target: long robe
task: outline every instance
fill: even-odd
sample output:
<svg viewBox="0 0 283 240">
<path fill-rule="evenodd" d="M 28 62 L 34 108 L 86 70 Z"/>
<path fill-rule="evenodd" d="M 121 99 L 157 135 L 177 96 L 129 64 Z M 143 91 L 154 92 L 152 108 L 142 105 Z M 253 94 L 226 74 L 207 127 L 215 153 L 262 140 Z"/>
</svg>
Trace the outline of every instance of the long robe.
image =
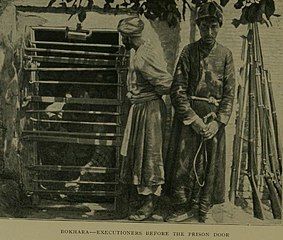
<svg viewBox="0 0 283 240">
<path fill-rule="evenodd" d="M 235 89 L 235 75 L 232 54 L 230 50 L 216 42 L 212 49 L 207 51 L 201 40 L 188 45 L 183 50 L 178 61 L 175 72 L 171 89 L 171 99 L 175 112 L 166 163 L 165 173 L 166 177 L 166 191 L 172 198 L 174 203 L 182 203 L 195 201 L 202 195 L 204 201 L 211 204 L 224 202 L 225 186 L 225 166 L 226 162 L 225 149 L 225 128 L 231 115 Z M 207 161 L 207 165 L 204 159 L 205 153 L 199 154 L 194 167 L 194 162 L 201 140 L 201 136 L 196 133 L 190 125 L 198 116 L 202 118 L 212 111 L 216 114 L 216 120 L 220 123 L 221 127 L 213 139 L 206 141 Z M 213 98 L 219 101 L 219 106 L 203 101 L 193 101 L 188 99 L 192 96 L 207 98 Z M 198 177 L 199 182 L 205 181 L 205 186 L 202 188 L 196 179 Z"/>
<path fill-rule="evenodd" d="M 121 153 L 124 157 L 122 162 L 121 171 L 121 181 L 125 183 L 132 184 L 142 187 L 152 187 L 160 185 L 164 183 L 163 139 L 166 116 L 166 108 L 161 96 L 165 94 L 169 94 L 170 88 L 172 81 L 172 76 L 167 72 L 165 60 L 160 56 L 149 42 L 146 42 L 139 47 L 134 56 L 128 75 L 128 96 L 132 103 L 124 136 Z"/>
</svg>

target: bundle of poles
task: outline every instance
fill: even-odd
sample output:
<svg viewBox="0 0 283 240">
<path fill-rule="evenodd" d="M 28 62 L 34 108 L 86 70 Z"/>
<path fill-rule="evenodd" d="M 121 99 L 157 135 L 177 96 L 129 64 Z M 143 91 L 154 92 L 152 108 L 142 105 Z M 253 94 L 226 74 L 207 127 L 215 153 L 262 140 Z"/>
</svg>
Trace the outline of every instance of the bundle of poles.
<svg viewBox="0 0 283 240">
<path fill-rule="evenodd" d="M 233 158 L 229 197 L 230 201 L 236 204 L 239 199 L 240 185 L 240 180 L 244 174 L 249 179 L 254 217 L 261 219 L 265 218 L 263 208 L 263 199 L 264 193 L 267 193 L 267 203 L 271 208 L 274 219 L 281 219 L 282 215 L 282 151 L 281 140 L 278 125 L 277 115 L 272 87 L 270 72 L 264 67 L 262 50 L 258 25 L 257 23 L 252 23 L 248 25 L 248 35 L 243 37 L 242 60 L 244 63 L 241 69 L 241 75 L 244 83 L 238 87 L 238 109 L 236 119 L 236 128 L 233 146 Z"/>
</svg>

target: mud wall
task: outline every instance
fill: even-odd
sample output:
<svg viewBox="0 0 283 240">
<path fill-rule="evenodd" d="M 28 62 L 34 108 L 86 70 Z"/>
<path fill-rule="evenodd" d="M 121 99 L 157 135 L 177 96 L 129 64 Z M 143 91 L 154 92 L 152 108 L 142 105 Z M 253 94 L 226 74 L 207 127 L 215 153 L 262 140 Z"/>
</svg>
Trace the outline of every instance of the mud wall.
<svg viewBox="0 0 283 240">
<path fill-rule="evenodd" d="M 8 6 L 0 17 L 1 28 L 0 33 L 0 61 L 1 63 L 0 76 L 1 112 L 1 135 L 4 136 L 1 143 L 3 150 L 1 161 L 1 169 L 3 170 L 4 167 L 14 174 L 11 175 L 17 176 L 20 170 L 18 150 L 19 148 L 19 129 L 18 118 L 17 116 L 19 112 L 19 90 L 18 71 L 20 71 L 19 50 L 18 40 L 16 36 L 16 20 L 15 7 L 11 6 Z"/>
</svg>

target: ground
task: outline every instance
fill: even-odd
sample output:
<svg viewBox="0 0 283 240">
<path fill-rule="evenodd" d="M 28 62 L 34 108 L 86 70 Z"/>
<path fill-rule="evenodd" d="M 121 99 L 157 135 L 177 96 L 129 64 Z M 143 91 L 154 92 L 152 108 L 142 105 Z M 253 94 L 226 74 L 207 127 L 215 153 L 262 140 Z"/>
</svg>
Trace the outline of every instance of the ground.
<svg viewBox="0 0 283 240">
<path fill-rule="evenodd" d="M 122 222 L 132 222 L 126 219 L 128 218 L 122 218 L 114 219 L 113 215 L 109 212 L 103 211 L 96 211 L 93 209 L 97 207 L 97 204 L 91 203 L 71 203 L 65 204 L 42 200 L 40 204 L 37 208 L 27 208 L 23 213 L 22 217 L 33 219 L 44 219 L 61 220 L 65 219 L 72 220 L 85 220 L 89 221 L 102 220 Z M 249 206 L 245 208 L 245 210 L 229 202 L 224 203 L 216 205 L 209 211 L 208 218 L 205 224 L 212 225 L 218 224 L 241 225 L 278 225 L 282 224 L 282 221 L 273 219 L 272 213 L 267 210 L 269 209 L 264 209 L 265 220 L 261 220 L 253 217 L 252 214 L 252 208 Z M 192 219 L 181 223 L 194 224 L 198 223 L 196 219 Z M 144 222 L 154 222 L 151 218 Z M 160 223 L 164 221 L 160 221 Z"/>
<path fill-rule="evenodd" d="M 225 203 L 223 204 L 215 205 L 208 214 L 208 218 L 205 224 L 213 225 L 216 224 L 243 225 L 277 225 L 282 224 L 282 220 L 274 220 L 269 212 L 265 212 L 266 220 L 261 220 L 254 218 L 251 214 L 236 206 L 230 203 Z M 65 207 L 60 209 L 60 207 L 58 204 L 53 210 L 51 209 L 31 210 L 27 217 L 33 219 L 37 218 L 44 219 L 60 220 L 65 219 L 78 219 L 90 221 L 91 220 L 111 220 L 111 215 L 101 212 L 97 214 L 92 210 L 92 204 L 83 204 L 79 206 L 79 205 L 67 208 Z M 182 222 L 183 223 L 189 223 L 193 224 L 198 223 L 197 220 L 193 220 Z M 114 220 L 120 222 L 131 222 L 125 218 L 126 219 L 120 219 Z M 150 219 L 144 222 L 154 222 Z"/>
</svg>

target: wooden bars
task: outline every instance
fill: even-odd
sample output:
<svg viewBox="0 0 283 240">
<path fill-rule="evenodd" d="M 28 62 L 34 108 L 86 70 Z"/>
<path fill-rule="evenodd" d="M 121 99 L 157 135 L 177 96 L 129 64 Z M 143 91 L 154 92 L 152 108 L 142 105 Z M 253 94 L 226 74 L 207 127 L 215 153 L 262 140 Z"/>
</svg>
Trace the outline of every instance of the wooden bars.
<svg viewBox="0 0 283 240">
<path fill-rule="evenodd" d="M 89 173 L 98 173 L 102 174 L 107 173 L 114 173 L 118 171 L 118 169 L 116 168 L 98 167 L 90 167 L 72 166 L 53 165 L 34 165 L 26 167 L 28 168 L 28 169 L 36 171 L 57 171 L 61 172 L 62 171 L 79 172 L 83 170 Z"/>
<path fill-rule="evenodd" d="M 39 194 L 65 194 L 77 195 L 90 196 L 111 197 L 115 197 L 119 196 L 119 192 L 115 191 L 83 191 L 59 190 L 28 190 L 28 192 Z"/>
<path fill-rule="evenodd" d="M 30 52 L 43 53 L 53 53 L 70 54 L 86 55 L 93 56 L 99 56 L 116 57 L 130 57 L 128 56 L 123 54 L 117 53 L 112 53 L 96 52 L 84 51 L 66 50 L 53 49 L 41 48 L 30 48 L 26 47 L 25 50 L 26 51 Z"/>
<path fill-rule="evenodd" d="M 41 136 L 56 135 L 68 135 L 72 136 L 73 135 L 78 136 L 95 137 L 120 137 L 124 136 L 122 134 L 110 133 L 90 133 L 74 132 L 70 132 L 54 131 L 50 131 L 32 130 L 25 130 L 21 133 L 26 134 L 32 134 Z"/>
<path fill-rule="evenodd" d="M 89 181 L 80 181 L 82 180 L 75 182 L 74 183 L 81 184 L 85 184 L 102 185 L 116 185 L 119 183 L 117 182 L 105 182 Z M 70 181 L 54 180 L 37 179 L 33 179 L 33 182 L 42 183 L 70 183 Z"/>
<path fill-rule="evenodd" d="M 107 140 L 95 139 L 83 138 L 67 137 L 47 136 L 42 136 L 28 135 L 21 138 L 24 140 L 30 141 L 49 142 L 57 142 L 72 143 L 86 145 L 93 145 L 112 146 L 119 146 L 121 145 L 121 141 L 117 140 Z"/>
<path fill-rule="evenodd" d="M 32 44 L 42 44 L 58 46 L 69 46 L 74 47 L 72 46 L 89 47 L 108 47 L 119 48 L 122 46 L 118 45 L 104 44 L 98 44 L 82 43 L 75 43 L 61 42 L 45 41 L 31 41 Z"/>
<path fill-rule="evenodd" d="M 74 64 L 92 65 L 101 66 L 115 66 L 116 62 L 115 60 L 104 59 L 100 59 L 80 58 L 66 57 L 46 56 L 37 56 L 25 55 L 24 58 L 33 61 L 42 62 L 55 63 Z"/>
<path fill-rule="evenodd" d="M 67 98 L 59 97 L 39 96 L 29 96 L 24 99 L 24 101 L 42 102 L 46 103 L 63 102 L 71 104 L 81 104 L 100 105 L 120 105 L 121 103 L 121 102 L 115 99 L 111 99 L 93 98 Z"/>
<path fill-rule="evenodd" d="M 116 112 L 92 111 L 76 110 L 52 110 L 52 111 L 44 109 L 30 109 L 25 111 L 27 112 L 25 113 L 41 113 L 54 112 L 52 113 L 59 112 L 66 113 L 85 114 L 102 115 L 111 115 L 116 116 L 121 115 L 120 113 Z"/>
</svg>

